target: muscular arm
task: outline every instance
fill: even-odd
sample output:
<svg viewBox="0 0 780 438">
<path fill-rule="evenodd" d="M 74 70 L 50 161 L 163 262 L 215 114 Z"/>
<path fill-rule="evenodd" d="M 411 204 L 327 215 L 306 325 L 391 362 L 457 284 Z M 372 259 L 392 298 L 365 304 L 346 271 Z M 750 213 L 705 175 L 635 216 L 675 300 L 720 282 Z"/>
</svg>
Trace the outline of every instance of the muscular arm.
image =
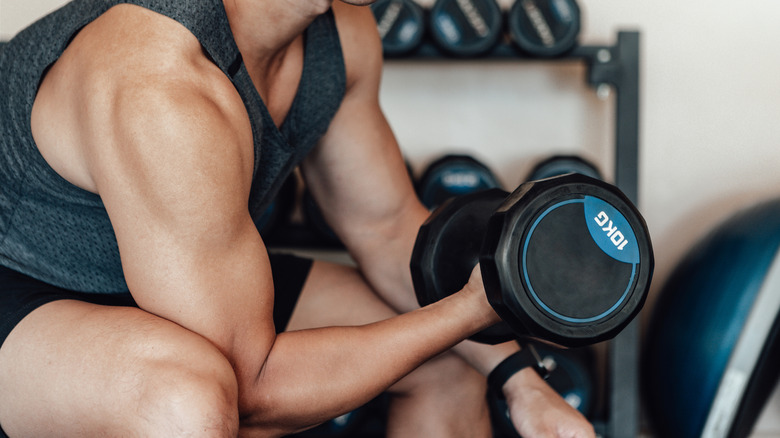
<svg viewBox="0 0 780 438">
<path fill-rule="evenodd" d="M 419 307 L 414 295 L 409 266 L 413 244 L 420 226 L 430 213 L 419 201 L 415 193 L 396 140 L 381 110 L 378 99 L 382 64 L 381 42 L 376 32 L 376 24 L 368 8 L 357 8 L 334 3 L 347 68 L 348 92 L 329 130 L 316 149 L 305 159 L 303 169 L 307 185 L 321 206 L 326 219 L 345 244 L 368 280 L 377 292 L 398 311 L 407 312 Z M 518 349 L 514 342 L 492 347 L 465 341 L 455 350 L 485 375 L 489 373 L 499 362 Z"/>
<path fill-rule="evenodd" d="M 140 308 L 203 336 L 219 348 L 233 366 L 239 383 L 239 409 L 246 422 L 278 434 L 310 425 L 358 407 L 423 362 L 497 319 L 479 290 L 469 289 L 435 306 L 364 327 L 318 329 L 275 335 L 272 319 L 273 293 L 270 268 L 265 247 L 246 210 L 253 163 L 251 130 L 241 100 L 226 78 L 203 56 L 197 41 L 177 24 L 131 5 L 114 9 L 81 32 L 41 86 L 35 120 L 51 120 L 51 127 L 38 129 L 42 143 L 59 131 L 67 143 L 74 138 L 80 146 L 72 148 L 73 156 L 60 161 L 54 152 L 49 160 L 74 182 L 101 195 L 114 228 L 128 285 Z"/>
</svg>

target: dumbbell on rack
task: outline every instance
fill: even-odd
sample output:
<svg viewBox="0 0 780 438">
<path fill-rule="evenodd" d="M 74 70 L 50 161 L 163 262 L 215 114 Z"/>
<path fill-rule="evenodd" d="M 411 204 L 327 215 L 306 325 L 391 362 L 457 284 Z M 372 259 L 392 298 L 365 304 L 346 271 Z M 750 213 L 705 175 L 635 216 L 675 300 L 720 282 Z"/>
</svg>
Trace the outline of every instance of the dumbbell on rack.
<svg viewBox="0 0 780 438">
<path fill-rule="evenodd" d="M 576 46 L 580 28 L 581 12 L 576 0 L 516 0 L 507 15 L 507 25 L 511 39 L 518 49 L 525 55 L 536 57 L 554 57 L 562 55 L 568 52 Z"/>
<path fill-rule="evenodd" d="M 377 22 L 377 26 L 382 42 L 384 56 L 393 57 L 407 55 L 419 47 L 424 38 L 426 26 L 423 9 L 413 0 L 378 0 L 370 6 Z"/>
<path fill-rule="evenodd" d="M 420 46 L 427 34 L 436 45 L 446 54 L 458 57 L 473 57 L 488 53 L 500 40 L 503 33 L 503 17 L 502 12 L 496 0 L 437 0 L 430 11 L 425 11 L 413 0 L 378 0 L 371 6 L 382 42 L 384 54 L 389 57 L 408 55 Z"/>
<path fill-rule="evenodd" d="M 576 173 L 521 184 L 512 194 L 495 189 L 453 198 L 435 210 L 419 230 L 410 264 L 411 272 L 419 304 L 424 306 L 460 290 L 466 283 L 473 267 L 479 262 L 488 300 L 503 321 L 473 336 L 473 341 L 497 343 L 515 339 L 535 339 L 568 347 L 584 346 L 612 338 L 638 314 L 646 298 L 654 264 L 651 243 L 645 222 L 636 208 L 616 187 L 601 181 Z"/>
<path fill-rule="evenodd" d="M 495 47 L 503 35 L 503 17 L 501 9 L 495 0 L 437 0 L 431 9 L 428 24 L 432 40 L 444 53 L 458 57 L 473 57 L 485 54 Z"/>
<path fill-rule="evenodd" d="M 536 164 L 529 174 L 528 181 L 537 180 L 562 175 L 569 173 L 577 173 L 597 179 L 603 179 L 601 173 L 595 165 L 589 161 L 577 155 L 554 155 Z"/>
<path fill-rule="evenodd" d="M 505 14 L 496 0 L 436 0 L 430 11 L 424 11 L 415 0 L 379 0 L 371 5 L 382 41 L 384 54 L 388 57 L 397 57 L 411 54 L 421 45 L 427 35 L 444 54 L 462 58 L 475 57 L 487 54 L 501 42 L 504 36 L 504 25 L 508 30 L 509 38 L 523 55 L 544 58 L 562 56 L 576 47 L 581 27 L 581 11 L 576 0 L 516 0 Z"/>
<path fill-rule="evenodd" d="M 420 201 L 429 209 L 434 209 L 448 199 L 453 197 L 488 189 L 501 187 L 499 180 L 492 170 L 485 164 L 471 156 L 459 154 L 447 154 L 435 160 L 427 166 L 417 183 L 417 190 Z"/>
</svg>

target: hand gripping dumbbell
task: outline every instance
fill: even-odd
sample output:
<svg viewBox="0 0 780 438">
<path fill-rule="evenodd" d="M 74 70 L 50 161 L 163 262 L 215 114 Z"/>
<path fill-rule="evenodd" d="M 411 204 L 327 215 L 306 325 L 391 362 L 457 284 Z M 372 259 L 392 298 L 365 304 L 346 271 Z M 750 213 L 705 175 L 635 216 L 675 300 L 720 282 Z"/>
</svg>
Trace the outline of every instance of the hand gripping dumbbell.
<svg viewBox="0 0 780 438">
<path fill-rule="evenodd" d="M 510 194 L 496 188 L 451 199 L 435 210 L 419 230 L 410 264 L 412 277 L 420 306 L 425 306 L 460 290 L 467 282 L 473 267 L 479 262 L 488 301 L 503 321 L 473 336 L 474 341 L 494 344 L 514 339 L 533 339 L 568 347 L 578 347 L 613 338 L 636 316 L 645 302 L 654 265 L 651 243 L 645 222 L 636 208 L 623 193 L 610 184 L 579 174 L 566 175 L 524 183 Z"/>
</svg>

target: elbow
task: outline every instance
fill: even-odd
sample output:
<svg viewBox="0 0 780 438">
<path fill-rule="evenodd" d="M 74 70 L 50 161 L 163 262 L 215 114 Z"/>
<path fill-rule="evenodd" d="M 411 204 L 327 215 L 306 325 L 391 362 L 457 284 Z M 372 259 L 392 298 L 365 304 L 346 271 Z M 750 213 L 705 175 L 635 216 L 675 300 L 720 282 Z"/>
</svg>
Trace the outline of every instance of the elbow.
<svg viewBox="0 0 780 438">
<path fill-rule="evenodd" d="M 240 423 L 242 431 L 251 431 L 250 436 L 281 437 L 304 431 L 338 415 L 336 412 L 324 412 L 319 409 L 312 410 L 312 406 L 317 406 L 315 391 L 306 389 L 298 372 L 292 370 L 287 361 L 281 360 L 290 352 L 283 352 L 284 348 L 272 348 L 255 374 L 244 374 L 244 378 L 239 377 L 238 386 Z"/>
<path fill-rule="evenodd" d="M 247 435 L 263 437 L 282 437 L 303 431 L 317 425 L 318 423 L 305 420 L 299 417 L 296 413 L 305 410 L 292 408 L 295 405 L 290 403 L 290 397 L 285 395 L 277 388 L 281 385 L 265 385 L 259 383 L 250 390 L 239 386 L 239 403 L 240 425 L 242 432 L 251 432 Z M 294 386 L 289 384 L 283 386 Z M 257 381 L 262 382 L 263 378 Z"/>
<path fill-rule="evenodd" d="M 310 425 L 295 416 L 296 409 L 291 409 L 298 397 L 290 393 L 297 391 L 292 379 L 271 371 L 273 367 L 269 365 L 270 348 L 264 358 L 256 357 L 254 361 L 243 358 L 238 360 L 233 364 L 254 363 L 255 367 L 234 365 L 238 386 L 238 407 L 242 436 L 251 431 L 248 435 L 263 437 L 281 437 L 302 431 L 316 425 Z"/>
</svg>

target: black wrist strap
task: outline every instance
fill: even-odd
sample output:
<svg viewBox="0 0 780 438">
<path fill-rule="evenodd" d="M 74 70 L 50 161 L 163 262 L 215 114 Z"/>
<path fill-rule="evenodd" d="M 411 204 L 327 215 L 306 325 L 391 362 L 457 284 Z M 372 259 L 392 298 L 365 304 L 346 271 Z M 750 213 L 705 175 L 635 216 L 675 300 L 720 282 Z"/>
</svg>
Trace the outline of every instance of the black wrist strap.
<svg viewBox="0 0 780 438">
<path fill-rule="evenodd" d="M 549 376 L 549 371 L 544 365 L 535 348 L 530 344 L 526 344 L 521 350 L 511 355 L 505 359 L 491 371 L 487 378 L 488 387 L 498 396 L 503 398 L 503 386 L 513 375 L 525 368 L 531 366 L 545 381 Z"/>
</svg>

